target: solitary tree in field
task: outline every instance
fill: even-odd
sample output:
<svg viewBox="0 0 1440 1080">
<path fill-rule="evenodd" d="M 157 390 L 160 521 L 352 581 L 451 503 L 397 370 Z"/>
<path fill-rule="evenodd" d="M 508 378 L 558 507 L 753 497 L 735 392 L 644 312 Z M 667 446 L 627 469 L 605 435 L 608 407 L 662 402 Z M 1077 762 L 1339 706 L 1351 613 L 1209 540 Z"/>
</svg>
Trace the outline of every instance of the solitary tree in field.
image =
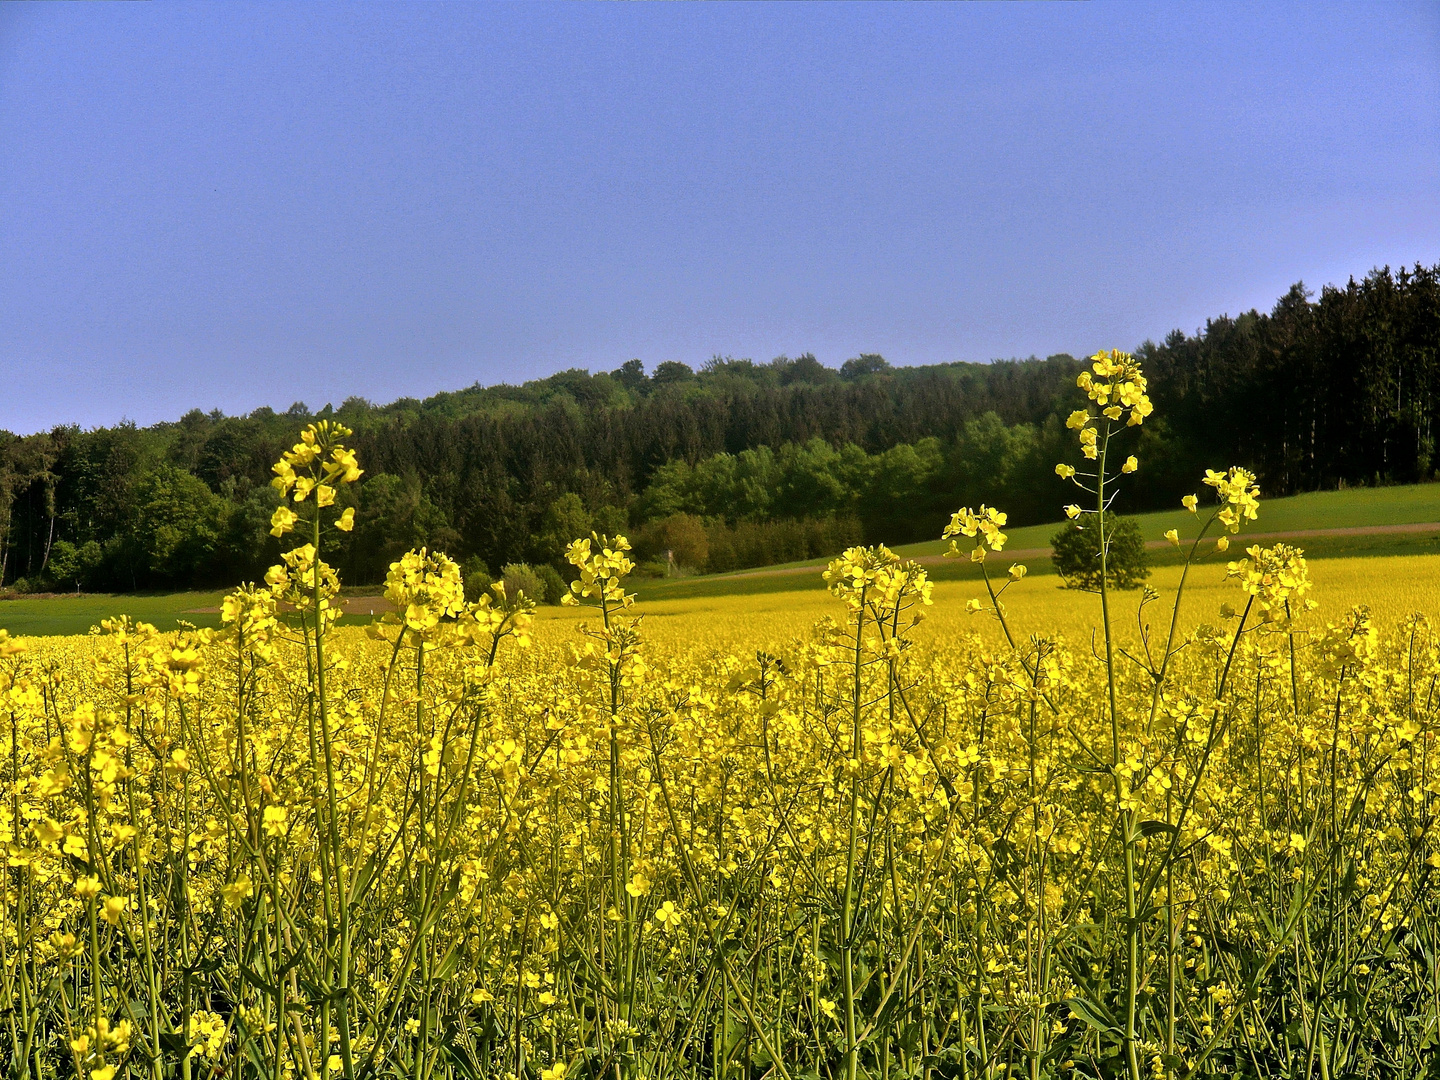
<svg viewBox="0 0 1440 1080">
<path fill-rule="evenodd" d="M 1051 538 L 1053 564 L 1069 588 L 1099 591 L 1101 574 L 1100 539 L 1102 528 L 1107 537 L 1109 549 L 1106 563 L 1107 585 L 1123 589 L 1135 588 L 1150 575 L 1148 555 L 1139 524 L 1136 520 L 1107 513 L 1102 516 L 1093 514 L 1065 524 Z"/>
</svg>

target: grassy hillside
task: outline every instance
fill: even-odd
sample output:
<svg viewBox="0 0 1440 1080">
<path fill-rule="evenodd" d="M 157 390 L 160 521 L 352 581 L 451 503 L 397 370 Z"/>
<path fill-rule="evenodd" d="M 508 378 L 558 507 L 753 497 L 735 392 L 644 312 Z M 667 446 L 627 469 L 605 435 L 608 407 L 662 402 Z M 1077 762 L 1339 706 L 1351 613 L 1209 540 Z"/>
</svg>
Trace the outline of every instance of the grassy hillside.
<svg viewBox="0 0 1440 1080">
<path fill-rule="evenodd" d="M 1241 541 L 1248 535 L 1321 529 L 1375 529 L 1419 523 L 1440 523 L 1440 483 L 1310 493 L 1261 502 L 1260 519 L 1241 534 Z M 824 587 L 817 573 L 802 572 L 824 566 L 823 559 L 728 574 L 638 583 L 640 597 L 650 599 L 781 592 L 798 589 Z M 1313 558 L 1440 554 L 1440 527 L 1420 532 L 1298 537 L 1293 542 Z M 1048 556 L 1049 541 L 1060 522 L 1010 529 L 1006 553 L 1026 563 L 1032 573 L 1052 573 Z M 1175 528 L 1184 536 L 1194 536 L 1197 517 L 1178 509 L 1136 515 L 1147 541 L 1161 541 L 1166 530 Z M 929 569 L 936 580 L 963 580 L 978 578 L 978 572 L 968 563 L 948 560 Z M 938 540 L 897 546 L 895 550 L 906 558 L 938 558 L 948 545 Z M 1155 567 L 1181 562 L 1181 553 L 1167 548 L 1150 552 Z M 1010 562 L 1002 557 L 996 562 L 1004 568 Z"/>
</svg>

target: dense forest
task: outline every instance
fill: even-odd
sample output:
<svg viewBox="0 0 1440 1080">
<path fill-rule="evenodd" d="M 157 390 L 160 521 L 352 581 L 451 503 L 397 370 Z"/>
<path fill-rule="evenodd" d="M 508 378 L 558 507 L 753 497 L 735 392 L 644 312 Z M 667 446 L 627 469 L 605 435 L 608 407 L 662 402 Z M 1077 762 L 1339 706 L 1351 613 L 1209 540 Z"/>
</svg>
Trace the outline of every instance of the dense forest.
<svg viewBox="0 0 1440 1080">
<path fill-rule="evenodd" d="M 1071 357 L 894 368 L 879 355 L 863 354 L 833 370 L 808 354 L 764 363 L 718 357 L 698 370 L 667 361 L 648 374 L 635 359 L 610 372 L 567 371 L 519 386 L 480 387 L 377 406 L 356 397 L 313 414 L 304 404 L 237 417 L 195 410 L 173 423 L 0 436 L 0 582 L 17 589 L 127 590 L 224 584 L 260 575 L 279 550 L 267 531 L 276 500 L 268 470 L 302 425 L 316 416 L 337 416 L 350 426 L 367 475 L 355 494 L 358 526 L 330 557 L 350 582 L 377 582 L 398 553 L 426 544 L 498 570 L 507 563 L 558 564 L 564 542 L 593 528 L 632 531 L 645 557 L 712 571 L 821 554 L 857 540 L 900 542 L 937 535 L 949 511 L 962 503 L 998 502 L 1017 524 L 1053 519 L 1067 492 L 1052 468 L 1070 447 L 1062 432 L 1081 362 Z M 1440 395 L 1440 268 L 1385 269 L 1313 295 L 1297 283 L 1271 310 L 1215 318 L 1193 336 L 1180 331 L 1140 347 L 1157 414 L 1138 436 L 1143 467 L 1127 488 L 1125 510 L 1171 505 L 1207 466 L 1247 464 L 1270 495 L 1352 484 L 1411 482 L 1436 478 L 1434 434 Z"/>
</svg>

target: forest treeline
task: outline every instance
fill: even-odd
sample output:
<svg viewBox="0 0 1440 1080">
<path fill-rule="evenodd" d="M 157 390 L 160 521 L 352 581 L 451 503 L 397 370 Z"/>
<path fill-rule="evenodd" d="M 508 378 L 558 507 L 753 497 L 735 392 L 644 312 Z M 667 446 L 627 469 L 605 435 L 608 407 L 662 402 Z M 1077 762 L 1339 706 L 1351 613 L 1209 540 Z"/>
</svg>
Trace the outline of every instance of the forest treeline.
<svg viewBox="0 0 1440 1080">
<path fill-rule="evenodd" d="M 1069 449 L 1062 432 L 1081 361 L 1071 357 L 894 368 L 877 354 L 862 354 L 834 370 L 808 354 L 764 363 L 718 357 L 697 370 L 669 361 L 649 373 L 634 359 L 609 373 L 570 370 L 519 386 L 480 387 L 377 406 L 356 397 L 314 414 L 303 404 L 236 417 L 196 410 L 171 423 L 0 436 L 0 582 L 12 587 L 117 590 L 217 585 L 260 576 L 279 551 L 268 530 L 277 495 L 268 485 L 270 466 L 313 416 L 337 416 L 350 427 L 367 477 L 355 490 L 356 528 L 329 557 L 351 582 L 377 582 L 400 552 L 426 544 L 497 569 L 513 562 L 560 565 L 565 542 L 594 528 L 635 533 L 643 555 L 715 570 L 818 555 L 859 539 L 895 543 L 934 536 L 955 506 L 983 501 L 1003 505 L 1017 524 L 1051 520 L 1068 492 L 1052 468 Z M 1266 494 L 1436 478 L 1435 426 L 1440 397 L 1440 270 L 1437 266 L 1386 270 L 1311 294 L 1297 283 L 1269 312 L 1217 317 L 1194 335 L 1179 331 L 1139 347 L 1158 417 L 1139 434 L 1143 467 L 1127 490 L 1129 511 L 1173 504 L 1204 468 L 1240 463 L 1257 471 Z"/>
</svg>

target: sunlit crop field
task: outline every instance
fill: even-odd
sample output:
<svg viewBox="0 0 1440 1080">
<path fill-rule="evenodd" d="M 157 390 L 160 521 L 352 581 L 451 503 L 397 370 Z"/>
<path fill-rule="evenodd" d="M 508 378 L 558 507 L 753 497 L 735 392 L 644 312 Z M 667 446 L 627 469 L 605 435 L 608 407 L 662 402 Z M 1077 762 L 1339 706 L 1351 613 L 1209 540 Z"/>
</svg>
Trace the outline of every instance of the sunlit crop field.
<svg viewBox="0 0 1440 1080">
<path fill-rule="evenodd" d="M 640 602 L 634 609 L 643 616 L 647 640 L 668 648 L 712 648 L 723 653 L 741 647 L 780 650 L 795 639 L 806 637 L 816 620 L 836 614 L 833 596 L 814 590 Z M 1318 618 L 1337 618 L 1352 605 L 1367 604 L 1377 625 L 1390 627 L 1413 611 L 1440 613 L 1440 559 L 1425 555 L 1381 558 L 1334 558 L 1310 564 Z M 1007 593 L 1004 600 L 1015 632 L 1065 637 L 1072 645 L 1083 645 L 1100 625 L 1099 598 L 1093 594 L 1070 589 L 1036 560 L 1030 560 L 1036 571 Z M 1002 633 L 991 615 L 966 613 L 966 600 L 985 595 L 982 583 L 938 582 L 933 585 L 934 606 L 926 610 L 926 620 L 913 636 L 922 644 L 973 634 L 998 642 Z M 1192 568 L 1180 614 L 1187 631 L 1200 622 L 1217 622 L 1221 603 L 1235 600 L 1235 584 L 1226 580 L 1228 554 Z M 535 640 L 550 643 L 565 640 L 587 613 L 567 608 L 542 608 L 537 611 Z M 1139 589 L 1118 594 L 1116 631 L 1125 637 L 1138 637 Z M 1174 595 L 1183 567 L 1162 565 L 1153 571 L 1148 584 L 1163 595 Z M 1147 621 L 1158 625 L 1162 621 L 1151 608 Z M 993 558 L 1002 569 L 1011 565 L 1002 555 Z"/>
<path fill-rule="evenodd" d="M 633 605 L 626 543 L 596 536 L 570 545 L 572 613 L 543 616 L 502 589 L 468 602 L 454 561 L 414 551 L 392 565 L 386 593 L 398 613 L 367 630 L 337 627 L 339 581 L 316 553 L 354 518 L 339 496 L 361 473 L 339 427 L 314 425 L 275 468 L 284 502 L 273 528 L 302 540 L 264 580 L 225 598 L 220 629 L 166 635 L 121 618 L 87 638 L 0 639 L 0 838 L 7 856 L 0 924 L 0 1057 L 21 1077 L 491 1077 L 502 1080 L 1100 1077 L 1422 1077 L 1440 1067 L 1440 842 L 1433 813 L 1440 794 L 1440 650 L 1431 624 L 1440 574 L 1427 559 L 1307 563 L 1284 544 L 1244 551 L 1244 529 L 1264 511 L 1246 471 L 1213 472 L 1185 537 L 1197 556 L 1182 591 L 1179 568 L 1157 571 L 1149 592 L 1080 593 L 1010 568 L 999 511 L 960 509 L 946 533 L 956 557 L 984 564 L 987 581 L 940 585 L 884 548 L 852 548 L 826 569 L 827 592 Z M 1104 417 L 1072 416 L 1101 508 L 1107 484 L 1136 467 L 1105 465 L 1118 417 L 1149 409 L 1133 360 L 1106 353 L 1083 386 Z"/>
</svg>

